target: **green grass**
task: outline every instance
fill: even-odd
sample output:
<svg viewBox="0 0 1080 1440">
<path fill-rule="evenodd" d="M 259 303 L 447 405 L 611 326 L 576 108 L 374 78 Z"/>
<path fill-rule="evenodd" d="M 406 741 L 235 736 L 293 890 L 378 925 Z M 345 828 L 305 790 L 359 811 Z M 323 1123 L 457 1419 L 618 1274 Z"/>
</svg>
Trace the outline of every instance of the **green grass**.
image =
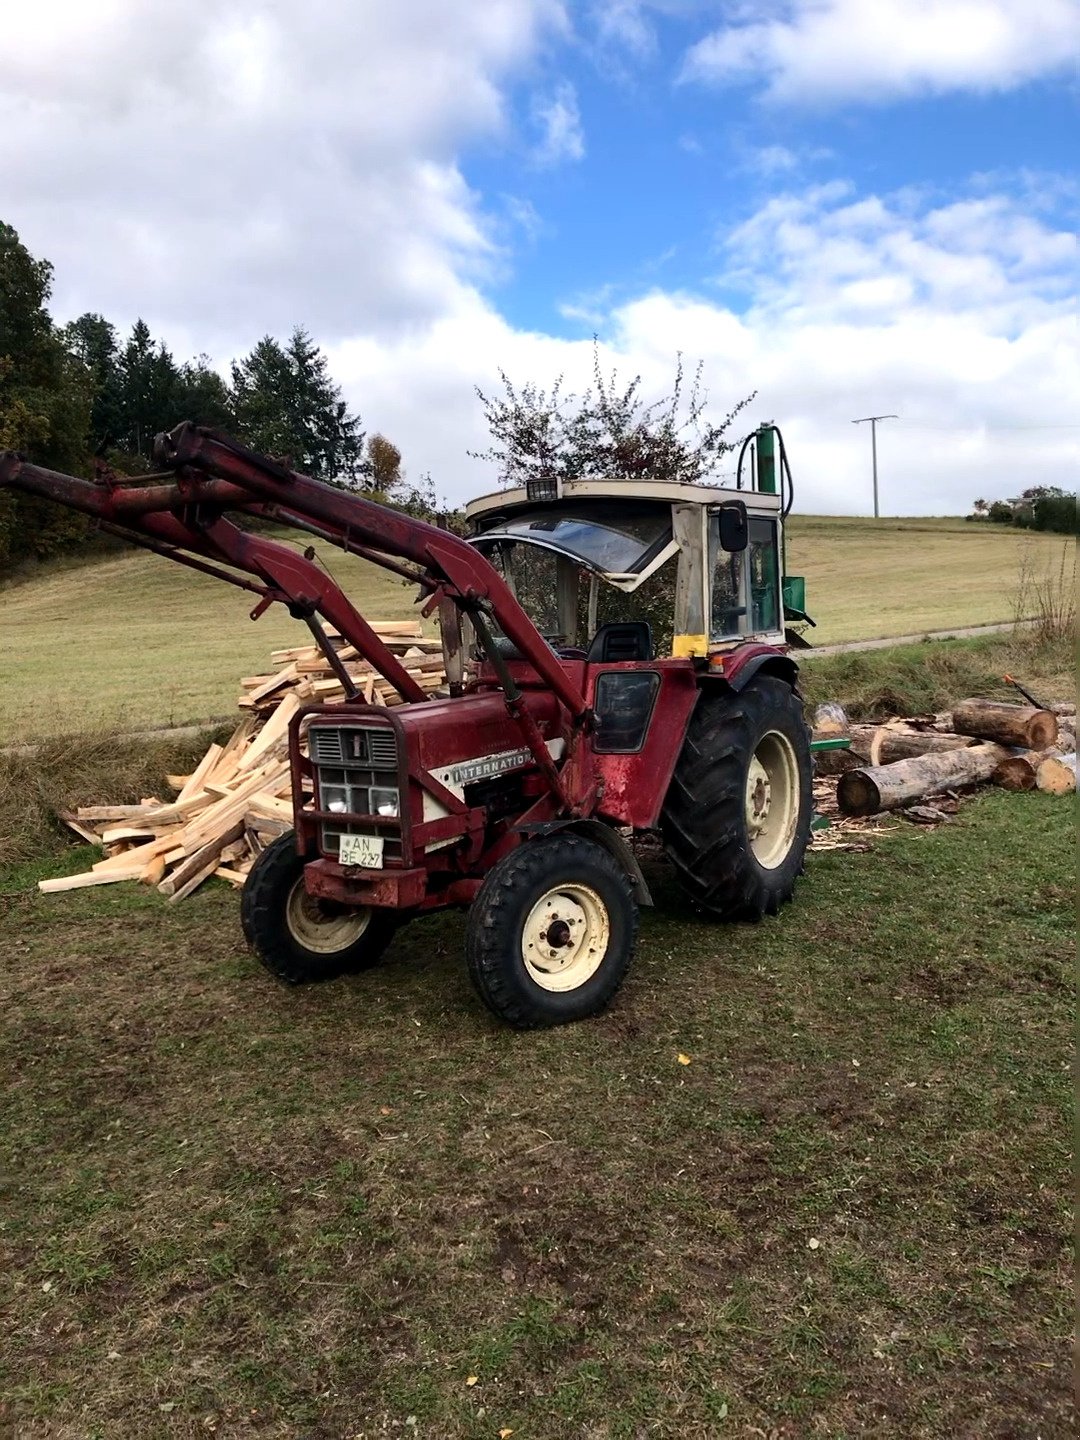
<svg viewBox="0 0 1080 1440">
<path fill-rule="evenodd" d="M 240 941 L 235 893 L 213 883 L 176 908 L 137 886 L 39 897 L 34 880 L 87 863 L 79 848 L 0 873 L 6 961 L 0 986 L 4 1105 L 0 1388 L 15 1424 L 55 1436 L 193 1435 L 494 1437 L 703 1437 L 758 1434 L 903 1437 L 1069 1435 L 1070 968 L 1073 951 L 1072 803 L 993 792 L 934 834 L 903 826 L 875 840 L 874 854 L 813 854 L 794 903 L 772 922 L 716 929 L 691 919 L 660 868 L 633 972 L 609 1014 L 591 1023 L 525 1036 L 496 1026 L 467 986 L 459 917 L 415 921 L 374 972 L 317 987 L 287 991 L 262 974 Z"/>
<path fill-rule="evenodd" d="M 7 735 L 34 737 L 101 726 L 113 728 L 185 724 L 231 713 L 240 675 L 267 671 L 270 650 L 307 641 L 309 632 L 276 606 L 254 627 L 247 619 L 252 597 L 145 552 L 52 565 L 4 590 L 0 646 L 0 722 Z M 819 623 L 811 638 L 818 644 L 1007 620 L 1012 616 L 1011 596 L 1023 554 L 1034 556 L 1037 569 L 1050 565 L 1072 541 L 954 520 L 866 520 L 795 516 L 789 533 L 789 569 L 807 576 L 809 609 Z M 373 617 L 394 618 L 416 615 L 412 592 L 393 577 L 323 544 L 315 548 L 361 610 Z"/>
<path fill-rule="evenodd" d="M 1043 703 L 1076 698 L 1073 644 L 1069 639 L 1039 640 L 1031 631 L 1024 630 L 957 640 L 937 641 L 816 657 L 810 652 L 798 652 L 802 687 L 809 709 L 824 701 L 842 701 L 851 720 L 876 721 L 896 715 L 910 716 L 940 711 L 966 696 L 1019 700 L 1019 692 L 1002 678 L 1011 673 Z"/>
<path fill-rule="evenodd" d="M 815 644 L 904 635 L 1007 621 L 1015 618 L 1014 607 L 1020 569 L 1026 560 L 1037 574 L 1057 570 L 1063 552 L 1071 558 L 1076 543 L 1071 539 L 959 519 L 866 519 L 793 515 L 788 534 L 788 571 L 807 576 L 807 605 L 818 626 L 809 634 Z"/>
</svg>

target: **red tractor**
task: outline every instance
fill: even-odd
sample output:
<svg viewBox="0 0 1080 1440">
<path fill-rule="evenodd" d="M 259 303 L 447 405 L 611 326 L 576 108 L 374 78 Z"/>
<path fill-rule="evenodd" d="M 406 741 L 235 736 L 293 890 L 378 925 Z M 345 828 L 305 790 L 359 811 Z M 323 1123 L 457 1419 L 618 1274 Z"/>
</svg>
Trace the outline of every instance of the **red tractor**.
<svg viewBox="0 0 1080 1440">
<path fill-rule="evenodd" d="M 352 699 L 299 713 L 290 731 L 295 830 L 262 852 L 241 895 L 244 932 L 266 968 L 293 984 L 373 965 L 404 921 L 437 908 L 468 906 L 467 961 L 476 988 L 493 1013 L 516 1027 L 551 1025 L 592 1015 L 609 1003 L 631 964 L 640 906 L 651 900 L 630 839 L 657 830 L 692 908 L 714 920 L 759 919 L 789 900 L 804 860 L 811 824 L 811 750 L 784 631 L 798 593 L 783 578 L 784 480 L 773 482 L 779 433 L 769 426 L 756 437 L 755 483 L 745 490 L 647 481 L 541 480 L 470 503 L 468 540 L 300 474 L 188 422 L 155 442 L 163 475 L 132 485 L 102 468 L 93 482 L 36 468 L 10 452 L 0 455 L 0 482 L 96 516 L 111 532 L 257 594 L 254 617 L 277 600 L 306 623 Z M 295 550 L 227 518 L 236 513 L 282 523 L 328 540 L 419 585 L 425 615 L 439 612 L 448 692 L 434 698 L 421 690 L 328 575 Z M 363 704 L 337 652 L 350 644 L 398 690 L 405 704 L 389 709 Z"/>
</svg>

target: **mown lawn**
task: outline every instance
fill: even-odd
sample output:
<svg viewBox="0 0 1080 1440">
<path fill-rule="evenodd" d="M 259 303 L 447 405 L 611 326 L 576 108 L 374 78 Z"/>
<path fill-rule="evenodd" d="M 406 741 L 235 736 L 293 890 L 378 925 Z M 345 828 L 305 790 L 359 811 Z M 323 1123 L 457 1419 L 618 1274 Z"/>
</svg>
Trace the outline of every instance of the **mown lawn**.
<svg viewBox="0 0 1080 1440">
<path fill-rule="evenodd" d="M 1074 940 L 1071 802 L 991 792 L 934 834 L 899 825 L 865 854 L 813 854 L 795 903 L 761 927 L 710 928 L 692 920 L 658 869 L 658 909 L 646 915 L 636 967 L 611 1012 L 591 1024 L 523 1036 L 496 1026 L 471 993 L 462 965 L 460 917 L 429 918 L 404 932 L 378 970 L 321 987 L 288 992 L 262 974 L 239 940 L 236 895 L 215 883 L 176 908 L 133 886 L 39 897 L 37 876 L 86 865 L 86 850 L 4 872 L 2 1216 L 5 1286 L 0 1306 L 0 1390 L 18 1434 L 60 1436 L 498 1437 L 521 1439 L 739 1436 L 1062 1437 L 1074 1434 L 1069 1392 L 1070 970 Z"/>
<path fill-rule="evenodd" d="M 44 566 L 36 577 L 3 588 L 0 612 L 0 725 L 8 737 L 36 738 L 98 726 L 120 730 L 203 721 L 233 712 L 241 675 L 267 672 L 270 650 L 309 642 L 308 630 L 276 605 L 255 626 L 250 623 L 251 596 L 146 552 L 128 551 L 113 556 Z M 809 634 L 816 645 L 1014 619 L 1018 578 L 1022 565 L 1038 576 L 1060 576 L 1061 557 L 1066 556 L 1065 586 L 1071 585 L 1073 540 L 958 520 L 871 520 L 793 515 L 789 535 L 789 570 L 806 575 L 809 610 L 819 624 Z M 329 545 L 315 544 L 321 560 L 368 618 L 415 617 L 414 591 L 392 576 Z"/>
</svg>

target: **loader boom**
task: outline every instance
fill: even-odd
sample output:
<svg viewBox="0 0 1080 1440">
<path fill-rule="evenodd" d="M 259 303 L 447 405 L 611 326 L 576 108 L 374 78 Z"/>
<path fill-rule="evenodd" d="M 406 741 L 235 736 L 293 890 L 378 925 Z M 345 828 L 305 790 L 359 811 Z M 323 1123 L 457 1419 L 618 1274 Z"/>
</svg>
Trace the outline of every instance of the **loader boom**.
<svg viewBox="0 0 1080 1440">
<path fill-rule="evenodd" d="M 576 729 L 589 717 L 585 699 L 494 567 L 478 551 L 452 533 L 291 470 L 203 427 L 185 422 L 155 440 L 155 458 L 167 471 L 168 484 L 125 485 L 104 466 L 92 482 L 30 465 L 14 452 L 0 452 L 0 484 L 41 496 L 106 522 L 111 531 L 173 559 L 252 588 L 219 567 L 224 564 L 253 577 L 264 604 L 282 602 L 301 619 L 319 613 L 407 699 L 419 702 L 427 698 L 326 572 L 285 544 L 241 529 L 226 517 L 228 511 L 272 518 L 308 531 L 416 581 L 435 601 L 448 599 L 468 614 L 488 614 L 559 698 Z M 412 562 L 414 573 L 394 561 Z"/>
</svg>

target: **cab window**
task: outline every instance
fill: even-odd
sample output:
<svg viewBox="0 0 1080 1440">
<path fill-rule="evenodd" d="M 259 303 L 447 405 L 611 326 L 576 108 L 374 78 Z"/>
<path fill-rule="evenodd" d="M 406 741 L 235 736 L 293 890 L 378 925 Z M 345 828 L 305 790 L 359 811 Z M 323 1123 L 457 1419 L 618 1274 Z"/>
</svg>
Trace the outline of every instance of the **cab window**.
<svg viewBox="0 0 1080 1440">
<path fill-rule="evenodd" d="M 750 629 L 752 633 L 782 630 L 780 602 L 780 581 L 776 522 L 770 519 L 754 517 L 750 519 L 748 558 L 750 577 Z"/>
</svg>

